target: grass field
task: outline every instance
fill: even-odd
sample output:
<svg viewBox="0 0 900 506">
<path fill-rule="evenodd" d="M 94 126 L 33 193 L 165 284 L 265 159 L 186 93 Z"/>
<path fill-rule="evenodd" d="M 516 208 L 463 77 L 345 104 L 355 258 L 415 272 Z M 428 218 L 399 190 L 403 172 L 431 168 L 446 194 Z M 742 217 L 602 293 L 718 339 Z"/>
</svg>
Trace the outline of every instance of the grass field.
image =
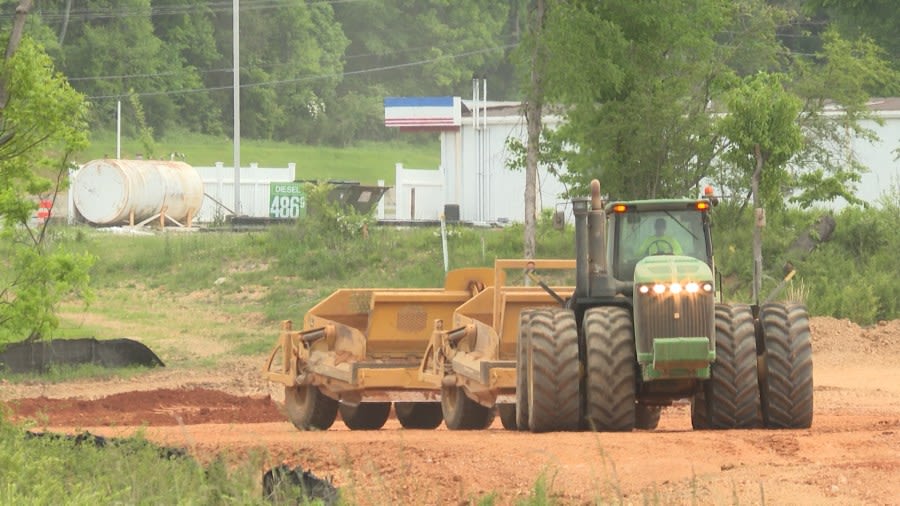
<svg viewBox="0 0 900 506">
<path fill-rule="evenodd" d="M 395 163 L 401 163 L 408 168 L 436 169 L 440 163 L 440 146 L 436 137 L 432 143 L 416 144 L 403 142 L 379 143 L 367 142 L 343 148 L 324 146 L 307 146 L 273 141 L 241 140 L 241 166 L 247 166 L 251 163 L 256 163 L 261 167 L 286 167 L 289 162 L 297 165 L 296 175 L 298 179 L 335 179 L 359 181 L 364 184 L 375 184 L 380 178 L 393 185 L 395 174 Z M 156 158 L 169 159 L 171 153 L 182 153 L 186 162 L 195 166 L 212 166 L 221 161 L 226 166 L 233 166 L 233 145 L 231 139 L 191 133 L 171 133 L 156 142 Z M 113 132 L 98 132 L 92 135 L 91 146 L 74 158 L 81 163 L 105 157 L 116 157 L 116 140 Z M 123 138 L 120 157 L 129 160 L 145 150 L 135 138 Z"/>
</svg>

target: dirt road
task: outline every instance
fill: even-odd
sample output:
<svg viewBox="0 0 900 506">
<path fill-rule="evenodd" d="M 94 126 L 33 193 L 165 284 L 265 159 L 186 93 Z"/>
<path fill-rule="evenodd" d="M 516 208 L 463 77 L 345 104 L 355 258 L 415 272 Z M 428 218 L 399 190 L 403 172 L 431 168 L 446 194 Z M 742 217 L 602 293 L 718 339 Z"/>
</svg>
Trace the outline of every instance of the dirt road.
<svg viewBox="0 0 900 506">
<path fill-rule="evenodd" d="M 132 435 L 142 425 L 147 438 L 166 445 L 187 447 L 198 459 L 207 460 L 222 452 L 234 462 L 262 447 L 271 466 L 283 462 L 311 469 L 318 475 L 332 476 L 354 504 L 468 504 L 494 493 L 498 504 L 507 504 L 530 494 L 540 476 L 545 477 L 554 497 L 562 504 L 586 504 L 598 501 L 631 504 L 900 504 L 900 372 L 895 363 L 900 354 L 900 320 L 862 329 L 848 322 L 825 318 L 813 318 L 815 416 L 811 430 L 692 432 L 688 405 L 666 408 L 657 431 L 622 434 L 566 433 L 534 434 L 503 431 L 498 419 L 488 431 L 467 432 L 402 430 L 394 419 L 378 432 L 350 432 L 338 421 L 330 431 L 300 433 L 285 421 L 278 408 L 279 396 L 257 378 L 258 362 L 243 361 L 218 373 L 160 370 L 129 380 L 48 385 L 3 385 L 0 396 L 19 418 L 30 418 L 49 430 L 73 432 L 81 429 L 108 436 Z"/>
</svg>

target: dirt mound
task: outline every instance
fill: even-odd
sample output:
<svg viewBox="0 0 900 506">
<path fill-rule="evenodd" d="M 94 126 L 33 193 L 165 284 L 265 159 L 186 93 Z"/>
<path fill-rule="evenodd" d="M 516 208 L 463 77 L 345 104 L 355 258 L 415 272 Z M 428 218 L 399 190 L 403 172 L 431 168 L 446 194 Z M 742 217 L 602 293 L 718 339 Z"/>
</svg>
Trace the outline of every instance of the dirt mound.
<svg viewBox="0 0 900 506">
<path fill-rule="evenodd" d="M 200 388 L 182 390 L 164 389 L 115 394 L 95 400 L 73 399 L 50 399 L 42 397 L 15 400 L 7 403 L 13 414 L 14 419 L 31 419 L 43 425 L 84 427 L 93 426 L 161 426 L 221 423 L 225 424 L 279 422 L 286 419 L 270 397 L 248 397 L 231 395 L 220 391 Z"/>
<path fill-rule="evenodd" d="M 864 328 L 849 320 L 830 317 L 813 317 L 810 321 L 811 338 L 814 352 L 869 353 L 883 354 L 890 351 L 900 350 L 900 320 L 882 321 L 875 325 Z"/>
</svg>

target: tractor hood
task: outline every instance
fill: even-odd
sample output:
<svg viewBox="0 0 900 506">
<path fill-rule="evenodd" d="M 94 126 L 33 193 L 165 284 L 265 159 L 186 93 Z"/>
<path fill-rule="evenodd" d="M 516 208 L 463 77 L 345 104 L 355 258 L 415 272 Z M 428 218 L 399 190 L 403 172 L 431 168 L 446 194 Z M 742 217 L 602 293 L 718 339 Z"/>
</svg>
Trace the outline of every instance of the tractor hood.
<svg viewBox="0 0 900 506">
<path fill-rule="evenodd" d="M 713 283 L 713 277 L 711 269 L 705 262 L 689 256 L 669 255 L 659 255 L 655 256 L 649 256 L 639 261 L 635 268 L 634 275 L 635 286 L 652 283 L 685 283 L 689 282 L 700 283 Z"/>
<path fill-rule="evenodd" d="M 709 379 L 710 365 L 715 358 L 714 323 L 714 288 L 712 271 L 707 264 L 693 257 L 685 256 L 663 255 L 646 257 L 637 263 L 634 278 L 634 315 L 637 359 L 641 367 L 643 381 L 650 381 L 660 379 Z"/>
</svg>

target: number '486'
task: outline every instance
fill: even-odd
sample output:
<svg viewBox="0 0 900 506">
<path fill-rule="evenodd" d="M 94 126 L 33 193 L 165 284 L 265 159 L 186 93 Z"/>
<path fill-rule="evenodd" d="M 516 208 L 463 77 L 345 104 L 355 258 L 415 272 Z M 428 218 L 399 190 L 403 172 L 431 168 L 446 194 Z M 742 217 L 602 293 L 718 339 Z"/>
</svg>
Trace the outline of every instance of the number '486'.
<svg viewBox="0 0 900 506">
<path fill-rule="evenodd" d="M 300 212 L 302 205 L 301 197 L 296 195 L 292 196 L 282 196 L 272 199 L 270 210 L 270 214 L 272 217 L 283 218 L 296 218 L 300 216 Z"/>
</svg>

